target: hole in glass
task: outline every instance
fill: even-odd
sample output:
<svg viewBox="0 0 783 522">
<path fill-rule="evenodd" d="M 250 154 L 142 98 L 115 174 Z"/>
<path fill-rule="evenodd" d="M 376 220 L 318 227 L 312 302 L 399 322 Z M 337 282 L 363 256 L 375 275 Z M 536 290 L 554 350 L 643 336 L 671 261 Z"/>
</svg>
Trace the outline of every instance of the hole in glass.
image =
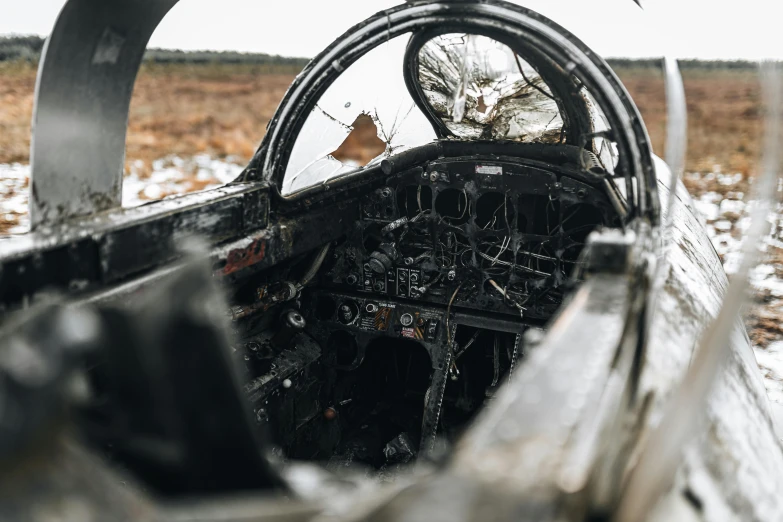
<svg viewBox="0 0 783 522">
<path fill-rule="evenodd" d="M 485 115 L 488 109 L 490 107 L 485 103 L 483 95 L 480 95 L 477 100 L 477 111 Z"/>
<path fill-rule="evenodd" d="M 365 166 L 374 158 L 383 153 L 386 149 L 387 144 L 379 138 L 377 128 L 371 117 L 366 114 L 360 114 L 354 121 L 351 126 L 353 129 L 342 143 L 331 155 L 339 161 L 347 165 L 358 166 Z"/>
</svg>

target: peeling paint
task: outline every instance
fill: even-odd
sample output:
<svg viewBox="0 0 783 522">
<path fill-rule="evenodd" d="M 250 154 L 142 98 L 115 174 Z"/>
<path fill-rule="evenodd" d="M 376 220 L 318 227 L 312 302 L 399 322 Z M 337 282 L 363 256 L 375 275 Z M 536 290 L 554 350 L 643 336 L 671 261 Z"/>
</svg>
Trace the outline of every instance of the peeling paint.
<svg viewBox="0 0 783 522">
<path fill-rule="evenodd" d="M 232 250 L 228 253 L 225 266 L 222 271 L 225 276 L 251 266 L 262 261 L 265 257 L 268 238 L 262 237 L 255 240 L 246 248 Z"/>
</svg>

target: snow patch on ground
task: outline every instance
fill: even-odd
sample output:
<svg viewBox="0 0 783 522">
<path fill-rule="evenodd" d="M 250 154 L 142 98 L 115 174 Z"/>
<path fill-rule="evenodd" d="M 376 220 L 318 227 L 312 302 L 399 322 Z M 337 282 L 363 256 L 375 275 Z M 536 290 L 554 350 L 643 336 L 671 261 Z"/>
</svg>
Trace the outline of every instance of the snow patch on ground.
<svg viewBox="0 0 783 522">
<path fill-rule="evenodd" d="M 725 196 L 715 192 L 706 192 L 694 197 L 695 206 L 701 217 L 711 241 L 724 264 L 724 268 L 729 275 L 736 272 L 741 256 L 742 238 L 750 223 L 749 213 L 753 207 L 753 202 L 744 202 L 744 192 L 730 192 Z M 774 251 L 783 247 L 783 221 L 780 210 L 776 215 L 770 217 L 770 234 L 760 247 L 765 253 L 766 262 L 753 269 L 750 274 L 750 282 L 758 293 L 767 296 L 764 311 L 765 315 L 783 318 L 783 267 L 774 261 L 782 256 L 770 256 Z M 765 347 L 754 345 L 753 347 L 757 362 L 762 374 L 769 398 L 778 407 L 783 407 L 783 340 L 773 342 Z M 740 174 L 733 175 L 715 174 L 710 173 L 704 176 L 714 175 L 718 184 L 724 186 L 730 186 L 740 183 L 743 178 Z"/>
<path fill-rule="evenodd" d="M 243 167 L 238 164 L 238 158 L 215 159 L 205 154 L 186 159 L 173 155 L 156 160 L 152 164 L 152 172 L 148 174 L 144 173 L 145 165 L 141 160 L 131 164 L 131 172 L 124 177 L 122 200 L 123 207 L 133 207 L 152 200 L 157 200 L 169 196 L 216 188 L 232 181 L 241 173 Z"/>
<path fill-rule="evenodd" d="M 783 341 L 772 343 L 765 348 L 754 347 L 757 362 L 764 378 L 764 382 L 769 399 L 773 402 L 783 405 Z"/>
</svg>

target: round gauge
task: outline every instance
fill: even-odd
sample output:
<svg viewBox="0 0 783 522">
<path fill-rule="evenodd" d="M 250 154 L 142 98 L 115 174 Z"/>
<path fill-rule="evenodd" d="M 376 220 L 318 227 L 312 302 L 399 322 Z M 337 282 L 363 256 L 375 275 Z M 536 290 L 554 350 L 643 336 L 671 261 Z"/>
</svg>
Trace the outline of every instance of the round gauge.
<svg viewBox="0 0 783 522">
<path fill-rule="evenodd" d="M 357 303 L 353 301 L 349 300 L 341 303 L 338 308 L 338 320 L 343 324 L 349 324 L 353 323 L 357 316 L 359 312 L 359 307 Z"/>
</svg>

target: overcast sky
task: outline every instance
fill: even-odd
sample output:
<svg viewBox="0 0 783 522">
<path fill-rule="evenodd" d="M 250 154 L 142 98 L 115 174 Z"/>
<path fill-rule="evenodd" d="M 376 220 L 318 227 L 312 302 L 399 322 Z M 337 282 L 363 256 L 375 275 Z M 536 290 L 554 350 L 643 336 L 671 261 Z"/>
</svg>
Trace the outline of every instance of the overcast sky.
<svg viewBox="0 0 783 522">
<path fill-rule="evenodd" d="M 631 57 L 660 56 L 667 53 L 679 57 L 713 59 L 741 59 L 783 58 L 783 33 L 779 27 L 783 16 L 783 2 L 773 0 L 646 0 L 644 13 L 630 0 L 515 0 L 550 17 L 573 32 L 600 54 L 610 57 Z M 234 50 L 311 57 L 352 25 L 381 9 L 392 6 L 401 1 L 365 0 L 181 0 L 163 21 L 153 36 L 149 46 L 168 48 Z M 64 1 L 60 0 L 0 0 L 0 34 L 48 34 Z"/>
</svg>

